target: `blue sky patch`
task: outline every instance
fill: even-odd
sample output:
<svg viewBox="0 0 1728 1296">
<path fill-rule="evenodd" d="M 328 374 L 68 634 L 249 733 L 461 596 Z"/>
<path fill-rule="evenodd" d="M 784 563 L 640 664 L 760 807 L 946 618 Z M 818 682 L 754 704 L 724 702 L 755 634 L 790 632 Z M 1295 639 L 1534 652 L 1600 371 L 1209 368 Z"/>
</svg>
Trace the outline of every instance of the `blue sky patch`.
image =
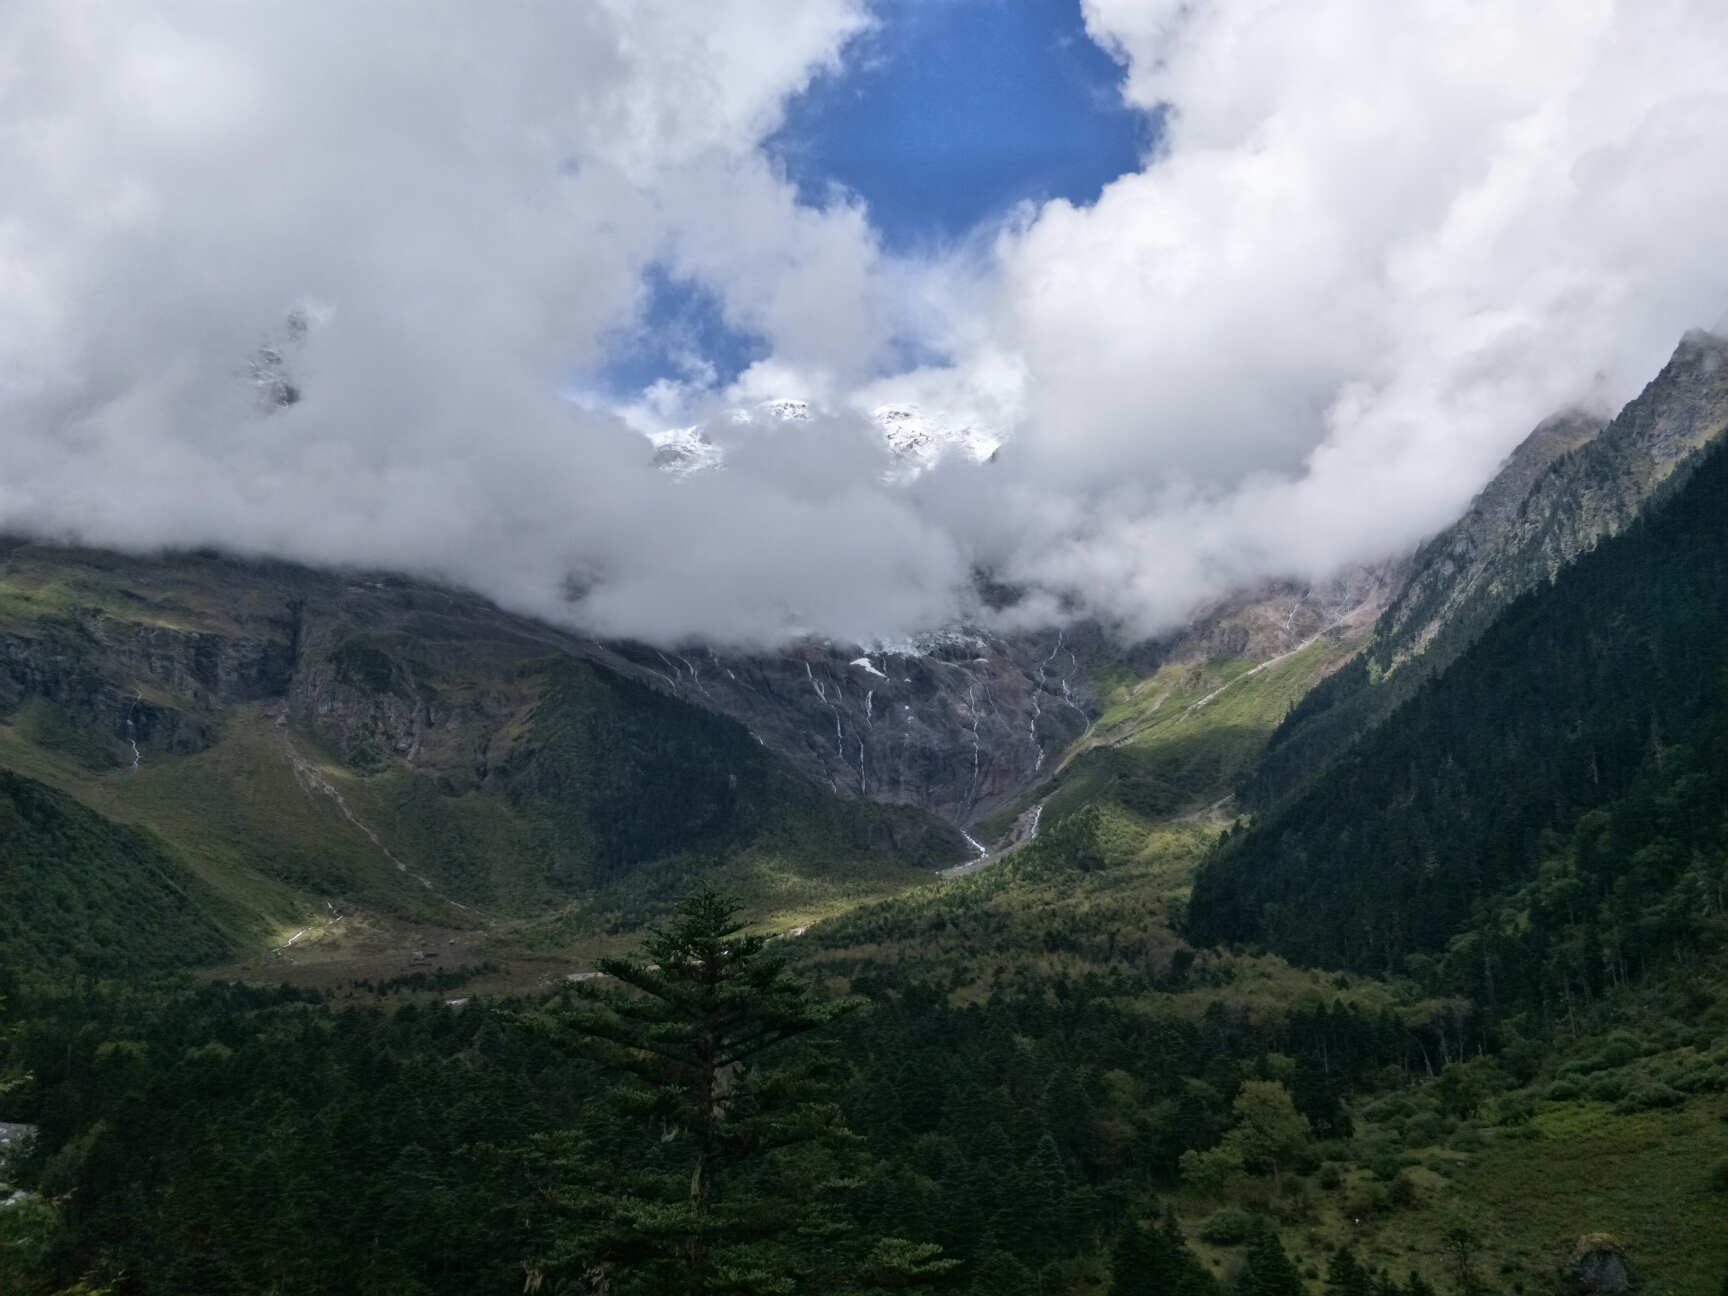
<svg viewBox="0 0 1728 1296">
<path fill-rule="evenodd" d="M 766 340 L 727 321 L 719 296 L 698 281 L 673 275 L 661 264 L 653 264 L 644 273 L 645 302 L 635 325 L 607 339 L 606 356 L 590 385 L 612 400 L 633 400 L 659 380 L 667 379 L 701 388 L 723 387 L 734 381 L 745 369 L 771 352 Z"/>
<path fill-rule="evenodd" d="M 1085 33 L 1078 0 L 877 0 L 877 26 L 846 48 L 841 72 L 821 77 L 789 104 L 786 123 L 768 144 L 808 203 L 822 205 L 834 183 L 862 197 L 888 248 L 905 251 L 951 242 L 1021 202 L 1059 197 L 1089 205 L 1109 181 L 1138 168 L 1157 131 L 1154 119 L 1121 103 L 1122 68 Z"/>
</svg>

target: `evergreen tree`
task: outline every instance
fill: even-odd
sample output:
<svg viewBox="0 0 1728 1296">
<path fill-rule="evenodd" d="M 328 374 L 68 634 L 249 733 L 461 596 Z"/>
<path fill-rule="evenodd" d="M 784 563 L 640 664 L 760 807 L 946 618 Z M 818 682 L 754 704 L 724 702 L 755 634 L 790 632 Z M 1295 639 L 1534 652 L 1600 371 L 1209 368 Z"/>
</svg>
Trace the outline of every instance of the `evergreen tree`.
<svg viewBox="0 0 1728 1296">
<path fill-rule="evenodd" d="M 644 941 L 641 959 L 599 959 L 598 968 L 628 988 L 623 992 L 579 984 L 575 1003 L 553 1020 L 524 1018 L 561 1046 L 634 1078 L 609 1091 L 610 1105 L 628 1126 L 657 1125 L 662 1136 L 635 1165 L 589 1140 L 564 1140 L 557 1159 L 569 1178 L 561 1196 L 568 1215 L 552 1268 L 580 1272 L 618 1292 L 744 1293 L 796 1291 L 811 1267 L 791 1238 L 831 1242 L 844 1231 L 828 1208 L 839 1183 L 820 1168 L 770 1183 L 764 1154 L 812 1145 L 842 1146 L 852 1138 L 834 1105 L 819 1100 L 829 1068 L 824 1053 L 811 1050 L 794 1066 L 759 1067 L 758 1055 L 853 1010 L 856 1001 L 818 1002 L 764 936 L 743 934 L 736 903 L 706 888 L 679 902 L 679 921 Z M 947 1268 L 929 1252 L 887 1239 L 866 1263 L 887 1280 L 929 1279 Z M 626 1142 L 615 1129 L 601 1134 L 611 1150 Z"/>
<path fill-rule="evenodd" d="M 1306 1289 L 1297 1267 L 1284 1250 L 1276 1230 L 1264 1220 L 1259 1220 L 1249 1241 L 1243 1266 L 1230 1285 L 1230 1296 L 1306 1296 Z"/>
<path fill-rule="evenodd" d="M 1328 1292 L 1338 1296 L 1373 1296 L 1373 1284 L 1369 1273 L 1357 1260 L 1352 1250 L 1347 1247 L 1333 1254 L 1328 1264 L 1326 1278 Z"/>
<path fill-rule="evenodd" d="M 1172 1213 L 1150 1228 L 1132 1224 L 1122 1233 L 1113 1251 L 1111 1296 L 1216 1296 L 1219 1284 L 1188 1246 Z"/>
<path fill-rule="evenodd" d="M 860 1291 L 868 1296 L 891 1293 L 925 1285 L 957 1268 L 960 1261 L 941 1258 L 942 1246 L 932 1243 L 913 1243 L 901 1238 L 881 1238 L 859 1267 L 856 1276 L 863 1285 Z"/>
<path fill-rule="evenodd" d="M 998 1238 L 1005 1239 L 1007 1248 L 1031 1266 L 1040 1266 L 1056 1258 L 1066 1244 L 1064 1210 L 1067 1197 L 1066 1173 L 1060 1153 L 1052 1136 L 1045 1134 L 1040 1139 L 1031 1157 L 1009 1183 L 1005 1201 L 992 1225 L 992 1231 Z"/>
<path fill-rule="evenodd" d="M 984 1253 L 978 1262 L 971 1289 L 975 1296 L 1037 1296 L 1038 1288 L 1035 1276 L 1024 1264 L 1007 1251 L 998 1248 Z"/>
</svg>

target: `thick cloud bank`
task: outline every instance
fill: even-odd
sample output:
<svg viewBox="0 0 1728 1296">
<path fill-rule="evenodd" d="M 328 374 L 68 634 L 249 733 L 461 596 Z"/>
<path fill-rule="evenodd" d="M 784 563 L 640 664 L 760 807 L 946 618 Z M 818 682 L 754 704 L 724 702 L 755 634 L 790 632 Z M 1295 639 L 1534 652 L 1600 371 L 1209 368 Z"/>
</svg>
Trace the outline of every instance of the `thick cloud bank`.
<svg viewBox="0 0 1728 1296">
<path fill-rule="evenodd" d="M 520 0 L 504 6 L 430 0 L 238 6 L 216 0 L 18 0 L 0 13 L 0 528 L 130 547 L 197 545 L 409 570 L 469 584 L 513 606 L 611 633 L 764 642 L 807 631 L 861 639 L 929 627 L 962 612 L 975 565 L 1042 590 L 1014 615 L 1047 616 L 1066 598 L 1151 632 L 1233 585 L 1267 574 L 1316 575 L 1405 546 L 1449 519 L 1535 421 L 1570 401 L 1616 405 L 1653 374 L 1686 327 L 1720 325 L 1728 303 L 1728 21 L 1717 2 L 1379 3 L 1375 0 L 1089 0 L 1090 30 L 1125 62 L 1132 102 L 1167 112 L 1160 152 L 1082 211 L 1056 201 L 952 256 L 909 262 L 884 255 L 860 205 L 837 193 L 821 211 L 806 207 L 760 151 L 786 99 L 839 57 L 869 14 L 847 0 Z M 771 353 L 726 391 L 666 386 L 621 416 L 564 395 L 638 313 L 648 267 L 702 283 Z M 918 475 L 895 463 L 868 413 L 899 402 L 1009 434 L 992 464 L 954 457 Z M 680 476 L 655 470 L 641 421 L 660 416 L 716 429 L 725 469 Z M 778 396 L 809 401 L 808 420 L 713 417 Z M 893 357 L 912 351 L 945 360 L 896 374 Z"/>
</svg>

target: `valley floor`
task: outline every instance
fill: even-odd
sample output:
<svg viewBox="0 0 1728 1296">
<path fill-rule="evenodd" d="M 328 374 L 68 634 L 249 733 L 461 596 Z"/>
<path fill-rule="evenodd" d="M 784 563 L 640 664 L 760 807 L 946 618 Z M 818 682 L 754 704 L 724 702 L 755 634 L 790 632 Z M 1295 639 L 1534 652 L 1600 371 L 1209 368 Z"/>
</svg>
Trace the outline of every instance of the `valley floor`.
<svg viewBox="0 0 1728 1296">
<path fill-rule="evenodd" d="M 1569 1060 L 1588 1053 L 1613 1021 L 1652 1012 L 1644 1002 L 1605 1007 L 1598 1028 L 1558 1047 L 1531 1082 L 1486 1093 L 1470 1116 L 1438 1115 L 1438 1086 L 1419 1060 L 1352 1094 L 1353 1136 L 1315 1143 L 1307 1168 L 1277 1184 L 1244 1176 L 1216 1191 L 1177 1188 L 1172 1199 L 1194 1250 L 1221 1276 L 1239 1263 L 1240 1247 L 1207 1242 L 1212 1220 L 1239 1207 L 1279 1218 L 1284 1247 L 1312 1282 L 1341 1246 L 1401 1279 L 1414 1271 L 1444 1292 L 1458 1288 L 1464 1255 L 1480 1291 L 1546 1293 L 1580 1237 L 1603 1232 L 1616 1238 L 1635 1261 L 1641 1291 L 1716 1296 L 1728 1261 L 1728 1196 L 1720 1182 L 1728 1134 L 1728 1049 L 1708 1041 L 1651 1039 L 1625 1075 L 1703 1075 L 1707 1083 L 1676 1095 L 1675 1105 L 1627 1111 L 1612 1100 L 1571 1095 L 1552 1078 Z M 1020 850 L 978 872 L 855 904 L 821 922 L 806 910 L 770 915 L 759 929 L 786 931 L 802 967 L 834 993 L 901 994 L 910 986 L 934 986 L 954 1009 L 1087 983 L 1134 1013 L 1198 1023 L 1224 1018 L 1269 1026 L 1290 1015 L 1343 1008 L 1418 1025 L 1456 1008 L 1401 982 L 1293 967 L 1274 955 L 1188 948 L 1176 928 L 1195 869 L 1220 829 L 1192 818 L 1148 822 L 1116 807 L 1095 815 L 1101 858 L 1080 871 Z M 343 1003 L 464 1002 L 474 996 L 534 994 L 636 945 L 636 931 L 588 938 L 550 954 L 507 953 L 489 932 L 364 922 L 318 928 L 264 957 L 201 975 L 318 988 Z M 1103 1292 L 1101 1269 L 1079 1264 L 1068 1273 L 1074 1293 Z"/>
<path fill-rule="evenodd" d="M 1717 1296 L 1728 1264 L 1728 1038 L 1684 1032 L 1650 999 L 1603 1004 L 1595 1028 L 1557 1047 L 1534 1080 L 1488 1093 L 1468 1117 L 1434 1116 L 1441 1087 L 1419 1061 L 1353 1094 L 1354 1136 L 1316 1144 L 1311 1166 L 1280 1185 L 1242 1176 L 1218 1193 L 1185 1188 L 1175 1196 L 1191 1245 L 1221 1276 L 1231 1271 L 1241 1250 L 1206 1242 L 1208 1220 L 1238 1205 L 1280 1217 L 1283 1244 L 1311 1280 L 1324 1275 L 1330 1254 L 1347 1245 L 1370 1267 L 1421 1274 L 1440 1291 L 1459 1289 L 1463 1254 L 1482 1291 L 1547 1292 L 1581 1236 L 1611 1234 L 1633 1258 L 1641 1291 Z M 805 965 L 839 990 L 934 983 L 955 1007 L 1016 993 L 1057 994 L 1083 981 L 1116 989 L 1135 1012 L 1196 1022 L 1222 1017 L 1271 1023 L 1291 1014 L 1341 1006 L 1418 1025 L 1458 1007 L 1423 997 L 1415 985 L 1292 967 L 1274 955 L 1189 950 L 1169 921 L 1180 914 L 1193 872 L 1218 829 L 1188 822 L 1143 824 L 1117 809 L 1097 825 L 1104 858 L 1095 871 L 1041 870 L 1027 859 L 866 907 L 811 932 Z M 1629 1103 L 1575 1096 L 1551 1076 L 1594 1050 L 1610 1025 L 1636 1019 L 1652 1029 L 1641 1057 L 1619 1072 L 1622 1092 L 1658 1077 L 1679 1078 L 1666 1106 L 1627 1110 Z M 1178 951 L 1186 956 L 1186 972 L 1171 976 Z M 1074 1291 L 1089 1289 L 1078 1272 Z"/>
</svg>

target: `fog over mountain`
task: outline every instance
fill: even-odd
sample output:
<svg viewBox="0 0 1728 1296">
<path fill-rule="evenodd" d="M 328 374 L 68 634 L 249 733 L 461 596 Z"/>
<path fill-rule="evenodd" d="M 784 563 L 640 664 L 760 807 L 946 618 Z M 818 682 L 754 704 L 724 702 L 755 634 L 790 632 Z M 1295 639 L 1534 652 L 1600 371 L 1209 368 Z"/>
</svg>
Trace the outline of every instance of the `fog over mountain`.
<svg viewBox="0 0 1728 1296">
<path fill-rule="evenodd" d="M 950 247 L 889 254 L 862 200 L 837 189 L 812 208 L 765 149 L 790 97 L 844 64 L 872 11 L 844 0 L 301 3 L 267 8 L 194 0 L 15 0 L 0 23 L 0 530 L 121 547 L 200 546 L 406 571 L 466 585 L 517 609 L 607 635 L 767 644 L 807 632 L 859 640 L 917 632 L 966 615 L 1031 625 L 1085 609 L 1147 634 L 1181 621 L 1200 601 L 1264 576 L 1314 577 L 1404 548 L 1449 522 L 1535 423 L 1570 403 L 1610 412 L 1647 382 L 1687 328 L 1722 329 L 1728 307 L 1728 20 L 1716 0 L 1378 4 L 1371 0 L 1086 0 L 1087 30 L 1125 65 L 1124 95 L 1161 122 L 1155 150 L 1089 207 L 1033 203 Z M 764 355 L 729 383 L 695 354 L 674 383 L 598 400 L 584 384 L 619 336 L 645 328 L 650 271 L 702 286 Z M 882 433 L 888 407 L 1004 442 L 991 460 L 922 447 L 915 473 Z M 712 471 L 664 472 L 644 434 L 699 425 L 722 452 Z M 974 605 L 973 571 L 1034 591 L 1006 612 Z M 805 401 L 808 418 L 770 416 L 774 401 Z"/>
</svg>

